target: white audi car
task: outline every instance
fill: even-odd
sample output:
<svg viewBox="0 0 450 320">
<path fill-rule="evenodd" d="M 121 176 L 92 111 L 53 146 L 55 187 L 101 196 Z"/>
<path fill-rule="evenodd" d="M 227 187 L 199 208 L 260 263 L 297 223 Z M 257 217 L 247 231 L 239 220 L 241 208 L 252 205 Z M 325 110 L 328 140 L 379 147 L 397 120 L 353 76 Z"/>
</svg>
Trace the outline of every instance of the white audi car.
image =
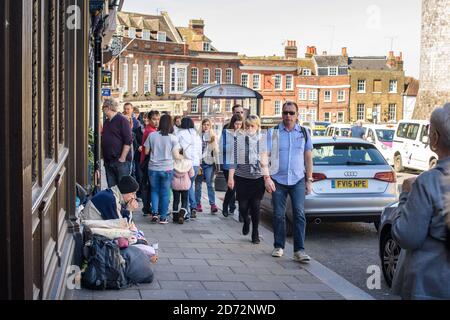
<svg viewBox="0 0 450 320">
<path fill-rule="evenodd" d="M 314 147 L 313 154 L 314 171 L 313 176 L 314 180 L 312 194 L 306 196 L 305 207 L 305 213 L 307 220 L 319 223 L 323 220 L 365 222 L 373 222 L 377 228 L 379 227 L 380 215 L 384 207 L 398 200 L 397 181 L 396 174 L 375 145 L 364 140 L 355 138 L 338 138 L 321 137 L 312 139 Z M 288 233 L 291 233 L 292 212 L 290 200 L 287 203 Z M 267 193 L 262 205 L 271 213 L 270 201 L 271 195 Z"/>
</svg>

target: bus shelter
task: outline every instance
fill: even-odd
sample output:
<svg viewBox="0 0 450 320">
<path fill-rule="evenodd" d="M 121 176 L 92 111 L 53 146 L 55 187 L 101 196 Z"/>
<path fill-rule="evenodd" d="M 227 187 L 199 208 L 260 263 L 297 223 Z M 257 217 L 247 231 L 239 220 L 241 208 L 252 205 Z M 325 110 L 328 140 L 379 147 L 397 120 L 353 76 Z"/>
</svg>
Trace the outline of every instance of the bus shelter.
<svg viewBox="0 0 450 320">
<path fill-rule="evenodd" d="M 255 114 L 261 117 L 261 101 L 263 97 L 260 93 L 247 87 L 233 84 L 205 84 L 193 88 L 187 91 L 183 95 L 184 98 L 195 99 L 214 99 L 232 100 L 234 104 L 238 101 L 248 101 L 248 103 L 243 103 L 243 105 L 249 105 L 249 114 Z M 202 116 L 208 116 L 210 112 L 207 110 L 200 110 Z M 201 104 L 202 108 L 203 109 L 203 104 Z"/>
</svg>

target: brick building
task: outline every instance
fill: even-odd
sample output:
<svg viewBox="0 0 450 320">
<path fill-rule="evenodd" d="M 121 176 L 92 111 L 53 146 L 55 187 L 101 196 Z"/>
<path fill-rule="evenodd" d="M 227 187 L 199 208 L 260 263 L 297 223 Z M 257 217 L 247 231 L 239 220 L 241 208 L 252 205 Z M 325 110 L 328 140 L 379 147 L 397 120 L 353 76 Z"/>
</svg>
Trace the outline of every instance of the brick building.
<svg viewBox="0 0 450 320">
<path fill-rule="evenodd" d="M 329 55 L 325 52 L 321 55 L 317 55 L 317 50 L 315 46 L 309 47 L 308 45 L 305 59 L 298 60 L 299 66 L 299 73 L 296 86 L 297 92 L 296 96 L 299 106 L 300 122 L 311 121 L 347 122 L 349 113 L 350 81 L 348 71 L 348 58 L 346 48 L 342 48 L 342 55 Z"/>
<path fill-rule="evenodd" d="M 284 57 L 275 57 L 242 57 L 239 72 L 240 85 L 248 87 L 261 93 L 264 98 L 261 104 L 261 115 L 263 124 L 270 125 L 281 121 L 281 108 L 283 103 L 287 100 L 295 100 L 295 79 L 297 72 L 297 63 L 295 59 L 289 60 Z M 248 101 L 243 101 L 244 108 L 249 108 Z"/>
<path fill-rule="evenodd" d="M 204 83 L 237 83 L 239 59 L 237 53 L 229 52 L 221 52 L 212 46 L 211 40 L 203 34 L 204 24 L 202 20 L 191 20 L 189 26 L 177 28 L 173 25 L 167 13 L 163 12 L 159 15 L 148 15 L 133 13 L 119 12 L 118 17 L 119 31 L 117 35 L 122 37 L 122 44 L 123 50 L 117 59 L 112 58 L 109 64 L 112 75 L 112 87 L 114 95 L 123 102 L 130 102 L 140 107 L 142 111 L 148 111 L 152 109 L 168 112 L 173 115 L 188 115 L 198 121 L 201 117 L 201 112 L 218 117 L 217 121 L 222 121 L 226 114 L 231 112 L 231 102 L 202 100 L 198 101 L 191 101 L 182 97 L 183 93 L 191 88 Z"/>
<path fill-rule="evenodd" d="M 397 56 L 391 51 L 388 57 L 354 57 L 350 58 L 351 93 L 350 100 L 350 121 L 361 120 L 367 122 L 378 122 L 397 121 L 403 119 L 403 101 L 404 75 L 402 55 Z"/>
</svg>

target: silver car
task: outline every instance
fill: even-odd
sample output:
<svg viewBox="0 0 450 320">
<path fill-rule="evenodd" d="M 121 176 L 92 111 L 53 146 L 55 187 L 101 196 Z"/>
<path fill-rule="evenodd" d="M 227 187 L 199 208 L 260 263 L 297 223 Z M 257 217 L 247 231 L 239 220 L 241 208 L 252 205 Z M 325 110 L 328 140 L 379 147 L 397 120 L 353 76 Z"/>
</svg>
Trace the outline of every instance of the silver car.
<svg viewBox="0 0 450 320">
<path fill-rule="evenodd" d="M 366 222 L 373 222 L 378 230 L 381 213 L 384 207 L 398 200 L 397 181 L 396 174 L 392 168 L 386 161 L 376 146 L 362 139 L 350 138 L 335 138 L 321 137 L 312 139 L 314 147 L 313 154 L 314 171 L 313 176 L 314 180 L 312 194 L 306 196 L 305 207 L 305 213 L 307 220 L 319 223 L 323 220 Z M 289 234 L 292 229 L 292 213 L 290 201 L 287 201 L 287 229 Z M 266 195 L 263 207 L 268 208 L 271 195 Z"/>
</svg>

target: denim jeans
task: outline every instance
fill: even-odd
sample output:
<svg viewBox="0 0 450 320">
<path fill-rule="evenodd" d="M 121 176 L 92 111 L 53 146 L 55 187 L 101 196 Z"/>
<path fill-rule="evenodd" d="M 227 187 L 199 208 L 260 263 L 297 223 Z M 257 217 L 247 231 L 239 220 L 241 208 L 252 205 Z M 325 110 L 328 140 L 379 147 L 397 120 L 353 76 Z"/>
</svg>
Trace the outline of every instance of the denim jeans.
<svg viewBox="0 0 450 320">
<path fill-rule="evenodd" d="M 305 180 L 304 178 L 296 184 L 291 186 L 280 184 L 275 181 L 276 191 L 272 193 L 272 203 L 274 211 L 273 219 L 274 239 L 274 248 L 280 248 L 284 249 L 286 236 L 285 231 L 285 216 L 287 196 L 288 194 L 291 198 L 293 222 L 294 252 L 304 249 L 306 222 L 304 209 L 305 195 Z"/>
<path fill-rule="evenodd" d="M 189 203 L 190 209 L 195 209 L 197 206 L 195 188 L 195 184 L 196 178 L 198 174 L 199 168 L 199 166 L 193 166 L 194 171 L 194 175 L 191 179 L 191 187 L 189 190 Z"/>
<path fill-rule="evenodd" d="M 201 167 L 203 172 L 203 176 L 198 176 L 195 183 L 195 196 L 197 204 L 201 204 L 202 189 L 202 185 L 203 177 L 204 176 L 206 181 L 208 192 L 208 197 L 210 205 L 215 204 L 215 199 L 214 180 L 213 182 L 214 176 L 214 172 L 215 166 L 213 165 L 202 164 Z"/>
<path fill-rule="evenodd" d="M 170 199 L 171 183 L 173 175 L 173 171 L 155 171 L 149 170 L 149 176 L 151 188 L 151 194 L 152 214 L 155 215 L 158 213 L 162 219 L 166 219 L 168 215 L 168 211 Z"/>
<path fill-rule="evenodd" d="M 110 188 L 118 184 L 121 178 L 125 176 L 129 176 L 131 173 L 131 163 L 130 161 L 122 162 L 116 161 L 114 162 L 106 163 L 104 164 L 108 188 Z"/>
</svg>

